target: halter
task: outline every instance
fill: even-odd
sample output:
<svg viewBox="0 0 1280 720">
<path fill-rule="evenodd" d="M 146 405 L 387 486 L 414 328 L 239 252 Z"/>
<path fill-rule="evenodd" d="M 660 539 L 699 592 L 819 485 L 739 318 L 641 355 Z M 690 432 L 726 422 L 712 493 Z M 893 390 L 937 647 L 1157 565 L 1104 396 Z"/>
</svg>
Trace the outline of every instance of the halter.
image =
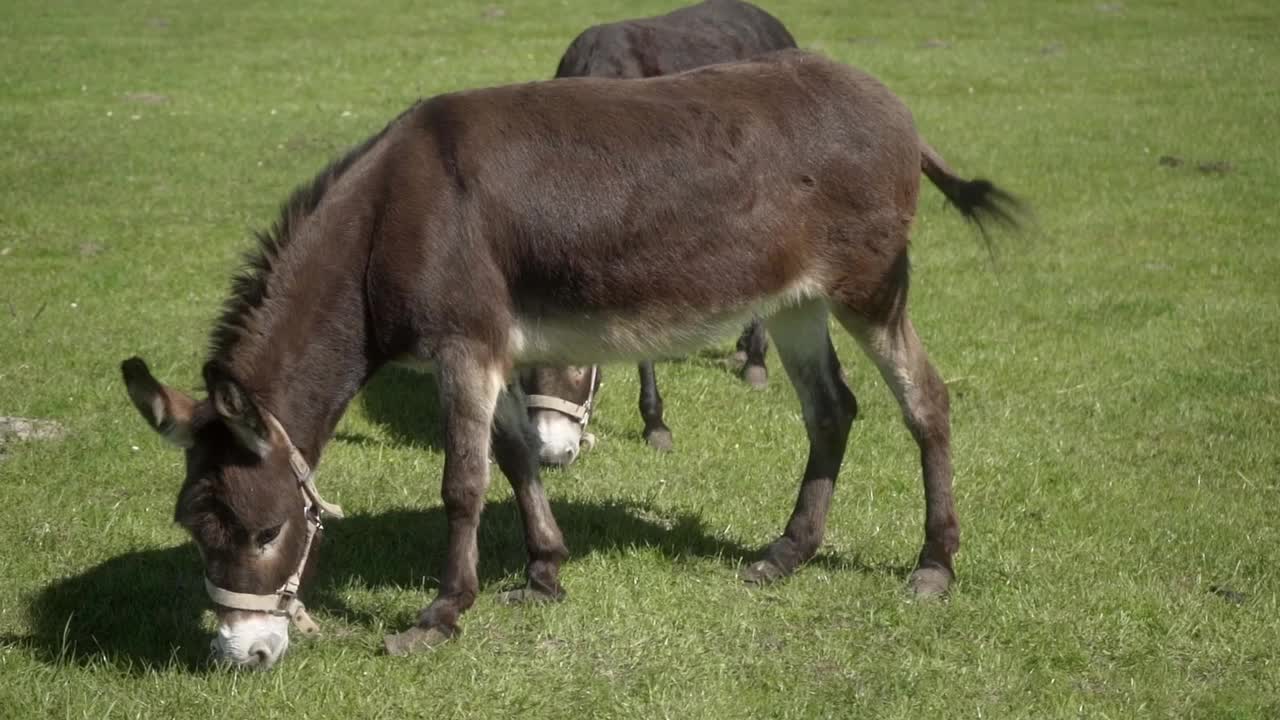
<svg viewBox="0 0 1280 720">
<path fill-rule="evenodd" d="M 310 617 L 297 595 L 303 572 L 317 531 L 322 529 L 322 515 L 328 514 L 338 518 L 345 517 L 341 507 L 325 501 L 320 495 L 314 483 L 315 472 L 292 442 L 280 422 L 270 412 L 263 412 L 264 418 L 283 438 L 288 448 L 290 466 L 304 495 L 304 515 L 307 525 L 305 544 L 296 569 L 274 593 L 263 595 L 233 592 L 217 586 L 205 576 L 204 582 L 207 593 L 214 604 L 233 609 L 268 613 L 275 616 L 288 617 L 305 634 L 316 633 L 319 628 Z"/>
<path fill-rule="evenodd" d="M 574 418 L 585 430 L 590 419 L 593 407 L 598 371 L 598 366 L 592 365 L 591 370 L 591 377 L 588 395 L 586 401 L 580 405 L 555 396 L 534 394 L 527 395 L 527 407 L 532 408 L 538 408 L 556 411 Z"/>
</svg>

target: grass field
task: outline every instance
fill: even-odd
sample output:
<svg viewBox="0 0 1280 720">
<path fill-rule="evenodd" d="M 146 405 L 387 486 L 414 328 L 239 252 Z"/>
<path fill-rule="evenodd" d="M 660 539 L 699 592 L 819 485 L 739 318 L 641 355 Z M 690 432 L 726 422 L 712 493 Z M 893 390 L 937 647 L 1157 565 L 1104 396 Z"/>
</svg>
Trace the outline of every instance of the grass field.
<svg viewBox="0 0 1280 720">
<path fill-rule="evenodd" d="M 195 551 L 171 520 L 182 465 L 128 405 L 117 371 L 120 359 L 141 353 L 161 379 L 196 390 L 209 327 L 252 228 L 268 225 L 290 190 L 422 95 L 549 76 L 568 41 L 589 23 L 668 10 L 668 2 L 340 3 L 8 1 L 0 41 L 0 415 L 55 419 L 70 431 L 65 440 L 5 444 L 0 475 L 0 717 L 473 717 L 1280 718 L 1280 527 L 1280 218 L 1279 6 L 1273 2 L 871 2 L 769 1 L 803 45 L 873 71 L 909 103 L 924 134 L 963 175 L 988 175 L 1033 203 L 1039 226 L 986 248 L 928 189 L 914 238 L 913 317 L 952 394 L 957 491 L 963 540 L 956 587 L 945 603 L 912 603 L 902 588 L 923 534 L 918 456 L 886 387 L 842 332 L 836 343 L 861 404 L 822 555 L 788 582 L 760 590 L 742 586 L 735 569 L 779 532 L 794 500 L 806 444 L 796 402 L 772 354 L 770 389 L 752 393 L 719 365 L 728 348 L 658 367 L 678 450 L 659 457 L 641 443 L 633 368 L 610 367 L 594 429 L 603 442 L 572 468 L 545 477 L 573 556 L 563 570 L 569 601 L 554 607 L 503 608 L 493 595 L 520 580 L 524 559 L 517 514 L 506 483 L 495 477 L 481 533 L 482 594 L 457 641 L 429 654 L 396 659 L 380 654 L 382 633 L 404 628 L 434 592 L 443 546 L 438 435 L 430 380 L 386 371 L 351 405 L 323 459 L 320 486 L 351 515 L 334 524 L 309 602 L 325 636 L 299 640 L 272 673 L 216 673 L 203 665 L 211 626 Z"/>
</svg>

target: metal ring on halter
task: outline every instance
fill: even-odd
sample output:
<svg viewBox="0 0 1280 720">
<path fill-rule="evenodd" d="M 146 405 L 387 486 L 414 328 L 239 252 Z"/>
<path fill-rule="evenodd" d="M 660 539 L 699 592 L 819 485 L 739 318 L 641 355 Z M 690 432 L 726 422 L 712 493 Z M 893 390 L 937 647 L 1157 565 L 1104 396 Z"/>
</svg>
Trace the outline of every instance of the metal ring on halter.
<svg viewBox="0 0 1280 720">
<path fill-rule="evenodd" d="M 585 429 L 590 419 L 593 408 L 594 398 L 597 388 L 598 366 L 594 365 L 591 368 L 591 377 L 587 400 L 582 404 L 577 404 L 556 396 L 533 394 L 526 396 L 527 407 L 553 410 L 574 418 Z"/>
<path fill-rule="evenodd" d="M 307 535 L 297 567 L 281 587 L 271 594 L 240 593 L 221 588 L 205 577 L 205 588 L 210 598 L 215 604 L 232 609 L 269 613 L 273 615 L 287 617 L 306 635 L 320 630 L 310 617 L 297 595 L 301 580 L 317 531 L 323 528 L 322 518 L 325 513 L 338 518 L 344 517 L 341 506 L 324 501 L 314 483 L 314 471 L 291 440 L 281 424 L 271 413 L 263 411 L 263 417 L 281 435 L 288 448 L 290 466 L 304 496 L 304 515 L 307 525 Z"/>
</svg>

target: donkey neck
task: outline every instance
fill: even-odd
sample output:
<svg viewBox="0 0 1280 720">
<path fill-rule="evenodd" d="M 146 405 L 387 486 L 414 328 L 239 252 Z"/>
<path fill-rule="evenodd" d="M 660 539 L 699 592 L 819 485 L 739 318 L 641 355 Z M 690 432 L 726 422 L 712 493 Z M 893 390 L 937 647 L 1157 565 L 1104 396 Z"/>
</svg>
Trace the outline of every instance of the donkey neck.
<svg viewBox="0 0 1280 720">
<path fill-rule="evenodd" d="M 339 222 L 332 219 L 335 215 L 321 211 L 295 224 L 293 237 L 265 266 L 262 301 L 240 320 L 243 330 L 222 358 L 214 355 L 248 391 L 260 408 L 276 416 L 309 462 L 314 464 L 348 404 L 377 365 L 368 334 L 365 281 L 369 252 L 367 224 L 349 216 Z"/>
</svg>

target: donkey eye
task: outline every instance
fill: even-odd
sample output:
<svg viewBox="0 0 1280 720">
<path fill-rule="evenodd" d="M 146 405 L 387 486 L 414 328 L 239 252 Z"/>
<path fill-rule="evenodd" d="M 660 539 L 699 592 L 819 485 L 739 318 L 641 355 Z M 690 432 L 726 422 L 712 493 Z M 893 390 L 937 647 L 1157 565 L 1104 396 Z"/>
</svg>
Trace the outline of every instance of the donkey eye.
<svg viewBox="0 0 1280 720">
<path fill-rule="evenodd" d="M 282 528 L 282 525 L 278 525 L 271 528 L 266 529 L 259 532 L 257 537 L 257 541 L 260 546 L 265 546 L 277 538 Z"/>
</svg>

